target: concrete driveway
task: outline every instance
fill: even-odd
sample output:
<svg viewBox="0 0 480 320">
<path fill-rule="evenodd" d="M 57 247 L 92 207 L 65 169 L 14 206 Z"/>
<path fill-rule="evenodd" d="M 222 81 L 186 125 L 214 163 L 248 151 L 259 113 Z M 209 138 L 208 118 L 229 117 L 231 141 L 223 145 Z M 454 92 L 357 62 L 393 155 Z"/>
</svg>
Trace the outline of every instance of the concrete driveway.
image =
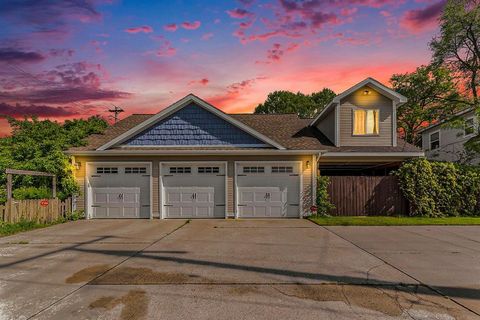
<svg viewBox="0 0 480 320">
<path fill-rule="evenodd" d="M 305 220 L 198 220 L 189 222 L 181 220 L 97 220 L 73 222 L 0 239 L 0 319 L 232 319 L 320 319 L 477 319 L 480 312 L 480 227 L 321 227 Z"/>
</svg>

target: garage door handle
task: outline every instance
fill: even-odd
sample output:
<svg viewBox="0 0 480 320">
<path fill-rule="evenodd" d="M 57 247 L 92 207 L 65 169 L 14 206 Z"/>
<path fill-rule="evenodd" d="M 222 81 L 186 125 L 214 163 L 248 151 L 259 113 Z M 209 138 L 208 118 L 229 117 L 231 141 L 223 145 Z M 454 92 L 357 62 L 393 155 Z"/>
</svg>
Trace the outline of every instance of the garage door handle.
<svg viewBox="0 0 480 320">
<path fill-rule="evenodd" d="M 169 205 L 165 204 L 164 206 L 168 207 L 172 207 L 174 205 Z"/>
<path fill-rule="evenodd" d="M 162 175 L 165 177 L 169 177 L 174 175 Z"/>
<path fill-rule="evenodd" d="M 291 206 L 299 206 L 299 204 L 288 204 Z"/>
<path fill-rule="evenodd" d="M 246 176 L 248 175 L 242 174 L 237 174 L 237 176 Z"/>
<path fill-rule="evenodd" d="M 290 176 L 299 176 L 299 174 L 290 174 Z"/>
<path fill-rule="evenodd" d="M 101 177 L 101 175 L 91 175 L 91 177 Z"/>
<path fill-rule="evenodd" d="M 226 175 L 224 174 L 217 174 L 216 176 L 224 177 Z"/>
</svg>

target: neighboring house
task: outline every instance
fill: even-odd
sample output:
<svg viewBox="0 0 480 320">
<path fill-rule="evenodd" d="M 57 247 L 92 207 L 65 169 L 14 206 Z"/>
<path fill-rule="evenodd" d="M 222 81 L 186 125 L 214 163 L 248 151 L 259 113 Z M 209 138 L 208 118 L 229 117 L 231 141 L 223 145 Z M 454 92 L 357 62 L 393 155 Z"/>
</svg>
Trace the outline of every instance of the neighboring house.
<svg viewBox="0 0 480 320">
<path fill-rule="evenodd" d="M 373 168 L 390 168 L 409 158 L 423 156 L 423 152 L 397 138 L 396 121 L 396 108 L 406 102 L 406 98 L 369 77 L 338 96 L 315 119 L 302 119 L 294 114 L 226 114 L 208 103 L 191 94 L 155 114 L 138 114 L 130 116 L 106 130 L 104 134 L 90 136 L 86 146 L 69 149 L 76 168 L 76 178 L 83 191 L 77 199 L 77 209 L 85 209 L 87 218 L 159 218 L 301 217 L 308 213 L 316 198 L 316 178 L 319 173 L 341 170 L 354 174 Z"/>
<path fill-rule="evenodd" d="M 472 155 L 465 151 L 464 145 L 468 140 L 477 135 L 479 131 L 478 120 L 473 109 L 467 109 L 455 115 L 462 118 L 463 118 L 465 122 L 463 128 L 457 128 L 449 127 L 442 121 L 429 126 L 420 131 L 422 143 L 422 148 L 425 152 L 427 158 L 432 160 L 478 164 L 480 160 L 478 156 Z"/>
</svg>

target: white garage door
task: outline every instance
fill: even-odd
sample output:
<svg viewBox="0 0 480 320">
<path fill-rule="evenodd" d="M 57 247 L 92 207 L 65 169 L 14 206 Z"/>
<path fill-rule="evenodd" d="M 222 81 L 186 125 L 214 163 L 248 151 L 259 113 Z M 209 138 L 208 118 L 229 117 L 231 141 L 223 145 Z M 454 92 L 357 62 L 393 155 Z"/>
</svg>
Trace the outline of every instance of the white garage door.
<svg viewBox="0 0 480 320">
<path fill-rule="evenodd" d="M 91 218 L 150 218 L 150 163 L 90 163 L 87 167 L 87 180 L 88 191 L 87 200 L 89 209 L 88 216 Z"/>
<path fill-rule="evenodd" d="M 300 213 L 300 163 L 294 162 L 268 163 L 256 162 L 254 163 L 236 163 L 236 169 L 237 175 L 236 179 L 237 191 L 237 213 L 238 217 L 249 218 L 276 218 L 299 217 Z"/>
<path fill-rule="evenodd" d="M 162 196 L 163 210 L 162 214 L 164 218 L 224 218 L 226 208 L 225 185 L 225 178 L 226 172 L 224 163 L 172 163 L 161 163 L 162 187 Z"/>
<path fill-rule="evenodd" d="M 92 188 L 93 201 L 92 202 L 92 209 L 93 217 L 118 218 L 136 218 L 140 217 L 140 188 Z"/>
</svg>

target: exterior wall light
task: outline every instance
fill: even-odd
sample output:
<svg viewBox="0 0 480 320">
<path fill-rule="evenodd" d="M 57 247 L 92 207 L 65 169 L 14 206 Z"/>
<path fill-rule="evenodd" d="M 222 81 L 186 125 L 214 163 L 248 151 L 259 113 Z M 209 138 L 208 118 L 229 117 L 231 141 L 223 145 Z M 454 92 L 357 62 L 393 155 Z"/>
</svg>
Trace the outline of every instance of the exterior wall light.
<svg viewBox="0 0 480 320">
<path fill-rule="evenodd" d="M 75 161 L 74 166 L 76 170 L 80 170 L 81 166 L 81 162 L 76 162 Z"/>
<path fill-rule="evenodd" d="M 369 95 L 370 93 L 370 91 L 368 90 L 364 90 L 363 94 L 364 92 L 364 95 Z"/>
<path fill-rule="evenodd" d="M 310 161 L 306 161 L 306 168 L 309 169 L 310 167 Z"/>
</svg>

